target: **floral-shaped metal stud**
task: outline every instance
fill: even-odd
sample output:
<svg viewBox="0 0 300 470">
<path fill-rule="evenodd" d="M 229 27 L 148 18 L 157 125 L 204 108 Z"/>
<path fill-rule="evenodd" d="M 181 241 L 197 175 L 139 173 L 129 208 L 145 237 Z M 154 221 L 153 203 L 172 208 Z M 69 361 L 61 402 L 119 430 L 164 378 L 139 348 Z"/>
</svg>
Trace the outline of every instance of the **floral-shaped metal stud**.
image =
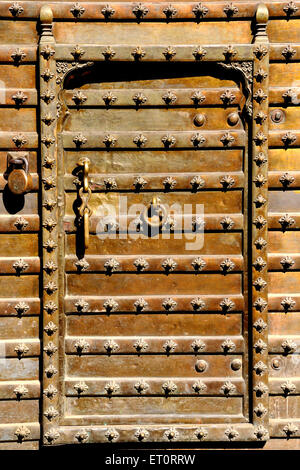
<svg viewBox="0 0 300 470">
<path fill-rule="evenodd" d="M 204 351 L 206 347 L 205 343 L 200 339 L 197 339 L 192 342 L 191 347 L 194 352 L 197 353 Z"/>
<path fill-rule="evenodd" d="M 136 93 L 132 98 L 132 99 L 137 107 L 138 107 L 146 103 L 147 102 L 147 98 L 143 93 L 139 92 L 140 93 Z"/>
<path fill-rule="evenodd" d="M 75 61 L 77 61 L 81 59 L 81 58 L 85 53 L 85 51 L 78 46 L 80 45 L 76 45 L 71 52 L 71 54 L 73 57 Z"/>
<path fill-rule="evenodd" d="M 234 222 L 229 216 L 225 216 L 220 220 L 220 224 L 224 230 L 229 230 L 233 228 L 235 223 Z"/>
<path fill-rule="evenodd" d="M 280 263 L 283 269 L 283 271 L 286 271 L 293 267 L 293 266 L 295 263 L 295 262 L 290 256 L 286 256 L 280 260 Z"/>
<path fill-rule="evenodd" d="M 26 54 L 22 49 L 18 48 L 11 54 L 11 57 L 15 64 L 17 64 L 17 65 L 25 59 L 27 55 Z"/>
<path fill-rule="evenodd" d="M 74 344 L 74 347 L 78 354 L 79 355 L 80 355 L 85 352 L 88 352 L 90 346 L 88 342 L 83 338 L 79 338 Z"/>
<path fill-rule="evenodd" d="M 260 193 L 254 200 L 253 202 L 257 208 L 259 208 L 265 205 L 267 201 Z"/>
<path fill-rule="evenodd" d="M 263 165 L 268 161 L 264 153 L 263 152 L 259 152 L 254 158 L 254 160 L 257 166 L 259 166 L 259 167 Z"/>
<path fill-rule="evenodd" d="M 255 427 L 254 432 L 254 434 L 258 440 L 263 440 L 268 439 L 269 435 L 269 434 L 266 428 L 265 429 L 262 425 L 258 425 L 260 426 Z"/>
<path fill-rule="evenodd" d="M 265 260 L 261 257 L 259 257 L 254 261 L 253 265 L 256 270 L 260 272 L 261 271 L 265 268 L 267 264 Z"/>
<path fill-rule="evenodd" d="M 280 176 L 279 181 L 282 185 L 284 189 L 287 189 L 291 184 L 295 182 L 295 180 L 294 176 L 293 176 L 288 173 L 284 173 L 284 174 Z"/>
<path fill-rule="evenodd" d="M 267 351 L 267 344 L 261 339 L 259 339 L 253 346 L 253 348 L 257 354 L 262 354 L 266 349 Z"/>
<path fill-rule="evenodd" d="M 236 7 L 232 2 L 227 4 L 226 5 L 223 10 L 227 17 L 230 18 L 237 14 L 239 10 L 238 11 L 238 7 Z"/>
<path fill-rule="evenodd" d="M 23 425 L 22 425 L 18 427 L 14 433 L 18 440 L 18 442 L 22 442 L 30 436 L 31 432 L 29 428 Z"/>
<path fill-rule="evenodd" d="M 297 349 L 297 345 L 294 341 L 290 339 L 286 339 L 286 340 L 282 342 L 281 347 L 286 355 L 289 354 L 294 353 Z"/>
<path fill-rule="evenodd" d="M 297 389 L 296 385 L 289 380 L 287 380 L 287 381 L 281 384 L 281 388 L 283 392 L 286 396 L 296 392 L 296 388 Z"/>
<path fill-rule="evenodd" d="M 45 373 L 46 377 L 50 378 L 54 376 L 58 371 L 53 364 L 51 364 L 45 369 Z"/>
<path fill-rule="evenodd" d="M 169 46 L 163 51 L 163 55 L 164 55 L 166 60 L 168 61 L 172 60 L 175 56 L 176 55 L 176 51 L 173 47 Z"/>
<path fill-rule="evenodd" d="M 104 387 L 104 388 L 108 395 L 113 395 L 111 394 L 116 393 L 120 390 L 120 386 L 114 381 L 109 381 Z"/>
<path fill-rule="evenodd" d="M 17 17 L 23 13 L 24 9 L 18 2 L 14 2 L 8 9 L 13 17 Z"/>
<path fill-rule="evenodd" d="M 229 61 L 238 54 L 237 53 L 237 52 L 232 45 L 229 45 L 224 49 L 223 54 L 226 60 Z"/>
<path fill-rule="evenodd" d="M 12 96 L 12 100 L 14 100 L 17 107 L 19 107 L 26 102 L 28 98 L 23 92 L 24 91 L 18 91 L 13 95 Z"/>
<path fill-rule="evenodd" d="M 79 106 L 83 104 L 87 99 L 86 95 L 84 95 L 80 89 L 73 94 L 72 99 L 77 106 Z"/>
<path fill-rule="evenodd" d="M 168 298 L 164 300 L 162 304 L 163 308 L 167 311 L 172 311 L 176 308 L 177 304 L 178 303 L 171 298 Z"/>
<path fill-rule="evenodd" d="M 191 185 L 193 190 L 196 191 L 200 189 L 205 186 L 205 182 L 203 178 L 201 176 L 197 175 L 198 176 L 194 176 L 190 182 L 190 186 Z"/>
<path fill-rule="evenodd" d="M 206 391 L 207 387 L 203 381 L 199 380 L 197 380 L 192 386 L 193 391 L 198 394 L 199 394 Z"/>
<path fill-rule="evenodd" d="M 18 400 L 19 400 L 23 397 L 28 394 L 28 390 L 25 386 L 21 384 L 22 385 L 17 386 L 14 390 L 14 392 Z"/>
<path fill-rule="evenodd" d="M 56 418 L 59 414 L 57 410 L 52 406 L 51 406 L 45 410 L 44 415 L 49 421 L 51 421 Z"/>
<path fill-rule="evenodd" d="M 262 216 L 260 215 L 256 217 L 253 221 L 253 226 L 254 224 L 256 228 L 260 230 L 261 229 L 267 224 L 267 220 Z"/>
<path fill-rule="evenodd" d="M 76 384 L 75 383 L 74 388 L 78 394 L 79 395 L 80 395 L 85 392 L 87 392 L 89 388 L 85 382 L 80 382 Z"/>
<path fill-rule="evenodd" d="M 253 325 L 253 326 L 258 333 L 262 333 L 267 327 L 267 325 L 262 318 L 259 318 Z"/>
<path fill-rule="evenodd" d="M 253 52 L 257 59 L 260 60 L 268 53 L 268 49 L 262 43 L 255 48 Z"/>
<path fill-rule="evenodd" d="M 105 435 L 106 439 L 110 442 L 115 442 L 117 441 L 119 437 L 119 433 L 113 428 L 109 428 L 105 433 Z"/>
<path fill-rule="evenodd" d="M 134 384 L 134 386 L 135 390 L 140 394 L 145 393 L 149 388 L 149 384 L 148 384 L 143 380 L 141 380 Z"/>
<path fill-rule="evenodd" d="M 175 343 L 172 339 L 168 339 L 163 345 L 163 348 L 167 354 L 169 354 L 175 351 L 177 347 L 177 343 Z"/>
<path fill-rule="evenodd" d="M 168 191 L 174 189 L 177 183 L 175 179 L 171 176 L 167 176 L 163 181 L 163 185 L 164 185 L 166 190 Z"/>
<path fill-rule="evenodd" d="M 231 91 L 232 90 L 227 89 L 224 93 L 221 94 L 220 98 L 221 100 L 224 104 L 226 106 L 230 105 L 234 101 L 236 97 L 235 96 Z"/>
<path fill-rule="evenodd" d="M 139 21 L 144 18 L 145 18 L 148 13 L 149 13 L 149 9 L 144 5 L 141 3 L 137 3 L 139 4 L 135 4 L 132 10 L 133 13 L 136 17 L 138 21 Z"/>
<path fill-rule="evenodd" d="M 236 391 L 236 387 L 232 382 L 228 381 L 227 381 L 221 386 L 220 391 L 224 393 L 225 396 L 233 395 Z"/>
<path fill-rule="evenodd" d="M 165 14 L 167 21 L 174 18 L 177 14 L 178 12 L 175 7 L 170 4 L 171 5 L 169 5 L 163 9 L 163 13 Z"/>
<path fill-rule="evenodd" d="M 117 310 L 119 306 L 118 304 L 113 298 L 109 298 L 103 303 L 103 307 L 108 313 L 113 312 Z"/>
<path fill-rule="evenodd" d="M 254 75 L 255 78 L 258 83 L 260 83 L 264 81 L 267 78 L 268 74 L 264 69 L 260 67 Z"/>
<path fill-rule="evenodd" d="M 234 136 L 228 132 L 226 132 L 221 138 L 220 140 L 221 142 L 224 146 L 228 146 L 232 145 L 235 140 Z"/>
<path fill-rule="evenodd" d="M 258 298 L 257 298 L 253 305 L 256 310 L 260 312 L 264 311 L 267 306 L 267 302 L 262 298 L 260 297 Z"/>
<path fill-rule="evenodd" d="M 164 437 L 169 441 L 174 441 L 178 439 L 179 435 L 178 431 L 174 428 L 170 428 L 164 432 Z"/>
<path fill-rule="evenodd" d="M 18 275 L 19 275 L 26 271 L 29 267 L 29 266 L 23 259 L 19 259 L 12 265 Z"/>
<path fill-rule="evenodd" d="M 109 91 L 103 95 L 102 98 L 106 106 L 109 106 L 117 101 L 117 97 L 110 91 Z"/>
<path fill-rule="evenodd" d="M 227 437 L 229 441 L 232 441 L 238 438 L 239 437 L 239 433 L 236 429 L 231 426 L 232 427 L 227 428 L 224 433 L 226 437 Z"/>
<path fill-rule="evenodd" d="M 136 259 L 133 264 L 137 269 L 139 271 L 144 271 L 148 269 L 149 268 L 149 264 L 144 258 L 140 257 L 141 258 Z"/>
<path fill-rule="evenodd" d="M 43 269 L 44 269 L 45 272 L 50 275 L 54 273 L 58 268 L 58 266 L 51 260 L 45 264 Z M 47 249 L 49 245 L 50 244 L 47 244 Z M 48 239 L 47 243 L 49 242 L 49 240 Z M 50 240 L 51 243 L 51 238 Z"/>
<path fill-rule="evenodd" d="M 224 298 L 219 304 L 223 313 L 227 313 L 235 308 L 235 304 L 232 300 L 228 298 Z"/>
<path fill-rule="evenodd" d="M 225 274 L 233 270 L 234 270 L 235 266 L 234 262 L 228 258 L 227 258 L 220 263 L 220 268 L 223 273 L 224 274 Z"/>
<path fill-rule="evenodd" d="M 283 10 L 286 14 L 288 18 L 289 17 L 296 13 L 298 11 L 298 7 L 296 5 L 293 1 L 290 1 L 290 2 L 284 5 Z"/>
<path fill-rule="evenodd" d="M 192 12 L 194 13 L 195 17 L 198 21 L 203 18 L 207 15 L 209 11 L 208 8 L 201 3 L 199 3 L 193 7 Z"/>
<path fill-rule="evenodd" d="M 27 141 L 26 137 L 22 134 L 18 134 L 14 136 L 13 136 L 12 140 L 16 147 L 19 148 L 23 147 L 27 142 Z"/>
<path fill-rule="evenodd" d="M 287 45 L 282 51 L 282 56 L 284 56 L 286 60 L 287 61 L 293 58 L 296 53 L 296 51 L 291 45 Z"/>
<path fill-rule="evenodd" d="M 254 244 L 258 250 L 260 250 L 264 248 L 267 244 L 266 240 L 265 240 L 261 237 L 260 237 L 254 241 Z"/>
<path fill-rule="evenodd" d="M 221 348 L 222 348 L 225 354 L 235 351 L 236 347 L 232 340 L 230 338 L 226 338 L 224 342 L 221 344 Z"/>
<path fill-rule="evenodd" d="M 140 312 L 146 309 L 148 305 L 148 303 L 142 298 L 140 298 L 135 301 L 134 306 L 137 312 Z"/>
<path fill-rule="evenodd" d="M 191 264 L 194 269 L 194 270 L 198 272 L 203 270 L 205 268 L 206 264 L 206 263 L 202 258 L 198 257 L 194 259 Z"/>
<path fill-rule="evenodd" d="M 110 19 L 115 13 L 115 11 L 111 6 L 107 4 L 101 11 L 102 14 L 106 20 Z"/>
<path fill-rule="evenodd" d="M 206 142 L 206 138 L 202 135 L 200 133 L 196 133 L 191 137 L 191 141 L 194 147 L 198 147 Z"/>
<path fill-rule="evenodd" d="M 137 439 L 139 441 L 143 441 L 147 440 L 150 434 L 149 433 L 146 429 L 142 428 L 137 429 L 137 430 L 134 435 Z"/>
<path fill-rule="evenodd" d="M 30 307 L 29 306 L 29 305 L 22 301 L 19 301 L 14 307 L 17 313 L 17 315 L 22 316 L 20 315 L 26 314 Z"/>
<path fill-rule="evenodd" d="M 204 94 L 200 91 L 195 91 L 191 96 L 191 100 L 192 100 L 195 106 L 197 106 L 205 101 L 206 98 Z"/>
<path fill-rule="evenodd" d="M 14 349 L 19 359 L 23 357 L 25 354 L 29 352 L 29 350 L 28 346 L 24 343 L 19 343 Z"/>
<path fill-rule="evenodd" d="M 148 343 L 142 338 L 138 338 L 133 345 L 133 346 L 136 350 L 138 353 L 145 352 L 149 347 Z"/>
<path fill-rule="evenodd" d="M 173 136 L 169 134 L 168 134 L 164 136 L 163 136 L 161 140 L 165 147 L 168 148 L 172 147 L 174 146 L 176 142 L 176 138 Z"/>
<path fill-rule="evenodd" d="M 284 214 L 286 215 L 280 217 L 278 221 L 279 222 L 281 226 L 283 231 L 286 231 L 287 229 L 292 227 L 295 223 L 295 219 L 294 219 L 287 214 Z"/>
<path fill-rule="evenodd" d="M 267 368 L 266 364 L 261 361 L 260 361 L 255 364 L 254 363 L 253 369 L 257 375 L 262 376 L 266 372 Z"/>
<path fill-rule="evenodd" d="M 282 139 L 283 144 L 287 147 L 295 143 L 297 139 L 297 136 L 291 132 L 288 131 L 283 135 L 281 141 Z"/>
<path fill-rule="evenodd" d="M 294 423 L 290 422 L 284 426 L 282 430 L 288 438 L 292 437 L 293 436 L 298 432 L 299 428 Z"/>
<path fill-rule="evenodd" d="M 89 306 L 88 302 L 81 298 L 82 299 L 78 299 L 74 304 L 78 312 L 83 313 L 81 312 L 86 312 L 88 310 Z"/>
<path fill-rule="evenodd" d="M 105 146 L 105 147 L 109 148 L 114 147 L 117 141 L 117 138 L 112 135 L 108 134 L 104 136 L 103 142 Z"/>
<path fill-rule="evenodd" d="M 259 277 L 253 282 L 253 285 L 257 291 L 261 291 L 264 290 L 264 289 L 267 285 L 267 283 L 263 278 Z"/>
<path fill-rule="evenodd" d="M 58 349 L 56 345 L 51 341 L 43 348 L 43 349 L 46 354 L 50 357 L 54 355 L 57 351 Z"/>
<path fill-rule="evenodd" d="M 262 382 L 258 382 L 254 388 L 253 389 L 256 394 L 257 397 L 261 397 L 262 396 L 268 392 L 268 387 Z"/>
<path fill-rule="evenodd" d="M 44 390 L 43 394 L 48 398 L 51 400 L 53 399 L 58 392 L 56 388 L 51 384 Z"/>
<path fill-rule="evenodd" d="M 204 309 L 206 304 L 205 304 L 204 300 L 199 297 L 192 299 L 191 303 L 193 310 L 198 311 L 198 310 L 202 310 Z"/>
<path fill-rule="evenodd" d="M 141 48 L 143 47 L 137 46 L 133 51 L 131 54 L 136 61 L 140 61 L 141 59 L 145 57 L 146 53 L 144 49 Z"/>
<path fill-rule="evenodd" d="M 111 354 L 118 351 L 120 349 L 119 345 L 113 340 L 111 339 L 104 343 L 104 348 L 108 354 Z"/>
<path fill-rule="evenodd" d="M 88 442 L 89 438 L 89 434 L 83 429 L 77 432 L 74 437 L 80 444 L 84 444 L 84 443 Z"/>
<path fill-rule="evenodd" d="M 140 148 L 145 146 L 147 142 L 148 139 L 142 134 L 140 134 L 136 136 L 133 138 L 134 145 L 135 144 Z"/>
<path fill-rule="evenodd" d="M 139 191 L 144 188 L 147 184 L 148 182 L 143 177 L 139 176 L 137 177 L 136 177 L 133 183 L 134 186 L 137 191 Z"/>
<path fill-rule="evenodd" d="M 162 262 L 162 268 L 167 272 L 171 272 L 175 270 L 177 266 L 177 264 L 172 258 L 168 258 Z"/>
<path fill-rule="evenodd" d="M 175 393 L 178 387 L 177 386 L 173 381 L 170 380 L 166 382 L 162 385 L 162 388 L 164 392 L 166 395 L 171 395 L 169 394 Z"/>
<path fill-rule="evenodd" d="M 207 53 L 207 52 L 202 46 L 198 46 L 192 53 L 196 61 L 200 61 L 203 60 L 203 59 Z"/>
<path fill-rule="evenodd" d="M 77 261 L 74 264 L 79 272 L 83 272 L 88 270 L 90 265 L 89 264 L 85 259 L 81 259 Z"/>
<path fill-rule="evenodd" d="M 104 56 L 105 61 L 110 61 L 116 54 L 114 50 L 109 46 L 102 52 L 103 57 Z"/>
<path fill-rule="evenodd" d="M 282 306 L 285 313 L 286 313 L 291 310 L 296 306 L 296 303 L 294 299 L 290 297 L 285 297 L 281 302 L 281 306 Z"/>
<path fill-rule="evenodd" d="M 200 442 L 206 439 L 208 435 L 208 431 L 205 428 L 201 427 L 195 430 L 194 434 Z"/>
<path fill-rule="evenodd" d="M 58 329 L 57 325 L 55 325 L 51 320 L 44 328 L 44 330 L 48 336 L 52 336 Z"/>
<path fill-rule="evenodd" d="M 162 94 L 162 99 L 166 104 L 168 106 L 175 103 L 177 101 L 177 97 L 172 91 L 168 90 L 163 96 Z"/>
</svg>

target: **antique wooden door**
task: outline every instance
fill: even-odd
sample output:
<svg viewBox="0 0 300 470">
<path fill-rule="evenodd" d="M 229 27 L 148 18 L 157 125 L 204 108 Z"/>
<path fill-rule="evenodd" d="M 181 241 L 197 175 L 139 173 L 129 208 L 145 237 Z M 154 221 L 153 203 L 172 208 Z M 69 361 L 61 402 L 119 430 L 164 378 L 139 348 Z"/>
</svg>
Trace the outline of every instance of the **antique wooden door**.
<svg viewBox="0 0 300 470">
<path fill-rule="evenodd" d="M 51 444 L 82 442 L 264 441 L 268 438 L 266 283 L 268 123 L 267 119 L 269 46 L 266 31 L 267 12 L 263 6 L 257 17 L 257 30 L 254 44 L 220 46 L 208 44 L 185 45 L 184 38 L 174 46 L 162 40 L 158 46 L 140 42 L 109 46 L 97 38 L 94 44 L 67 45 L 56 42 L 51 30 L 51 16 L 46 7 L 41 17 L 42 29 L 39 52 L 41 78 L 40 89 L 43 202 L 44 373 L 43 377 L 44 415 L 44 443 Z"/>
</svg>

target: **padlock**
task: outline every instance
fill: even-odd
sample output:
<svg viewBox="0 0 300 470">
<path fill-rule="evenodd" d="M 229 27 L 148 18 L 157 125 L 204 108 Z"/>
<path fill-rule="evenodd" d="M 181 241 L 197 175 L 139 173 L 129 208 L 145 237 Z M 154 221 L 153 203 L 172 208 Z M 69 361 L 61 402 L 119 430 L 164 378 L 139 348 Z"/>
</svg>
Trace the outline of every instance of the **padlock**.
<svg viewBox="0 0 300 470">
<path fill-rule="evenodd" d="M 28 161 L 26 157 L 21 156 L 14 158 L 10 158 L 8 162 L 9 168 L 9 172 L 7 180 L 8 182 L 8 187 L 11 192 L 16 195 L 23 195 L 31 189 L 32 185 L 32 180 L 31 176 L 28 171 Z"/>
</svg>

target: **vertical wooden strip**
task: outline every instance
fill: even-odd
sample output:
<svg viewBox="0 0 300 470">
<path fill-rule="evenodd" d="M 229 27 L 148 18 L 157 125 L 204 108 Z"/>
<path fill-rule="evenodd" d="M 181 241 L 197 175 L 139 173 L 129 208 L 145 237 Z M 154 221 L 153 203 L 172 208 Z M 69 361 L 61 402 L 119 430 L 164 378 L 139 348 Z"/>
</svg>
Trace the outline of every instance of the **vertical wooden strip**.
<svg viewBox="0 0 300 470">
<path fill-rule="evenodd" d="M 268 299 L 267 288 L 267 237 L 268 233 L 267 216 L 268 187 L 267 183 L 268 171 L 268 103 L 269 45 L 267 33 L 268 9 L 264 4 L 260 4 L 257 9 L 256 18 L 256 32 L 254 49 L 253 112 L 253 135 L 252 154 L 253 158 L 252 171 L 252 300 L 253 335 L 253 415 L 254 432 L 258 440 L 268 440 L 268 328 L 268 312 L 267 303 Z"/>
<path fill-rule="evenodd" d="M 53 17 L 52 10 L 47 6 L 43 6 L 40 11 L 41 33 L 39 48 L 40 80 L 41 151 L 42 177 L 42 231 L 43 253 L 43 325 L 44 329 L 43 342 L 43 434 L 45 444 L 52 444 L 59 436 L 56 426 L 59 416 L 59 356 L 58 352 L 59 338 L 58 280 L 58 225 L 57 190 L 56 119 L 57 106 L 55 74 L 56 70 L 55 53 L 55 40 L 52 33 L 52 23 Z"/>
</svg>

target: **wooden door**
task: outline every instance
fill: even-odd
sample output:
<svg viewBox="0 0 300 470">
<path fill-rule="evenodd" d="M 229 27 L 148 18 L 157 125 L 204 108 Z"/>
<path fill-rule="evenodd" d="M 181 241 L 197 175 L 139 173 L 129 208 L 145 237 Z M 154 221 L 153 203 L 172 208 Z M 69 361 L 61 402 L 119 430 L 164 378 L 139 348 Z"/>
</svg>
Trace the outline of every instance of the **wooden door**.
<svg viewBox="0 0 300 470">
<path fill-rule="evenodd" d="M 267 169 L 268 44 L 265 29 L 261 26 L 254 45 L 202 46 L 120 46 L 117 51 L 102 44 L 69 46 L 56 44 L 48 25 L 44 23 L 40 46 L 41 88 L 41 133 L 43 172 L 44 364 L 44 440 L 46 444 L 135 441 L 201 441 L 264 440 L 268 438 L 266 307 Z"/>
</svg>

